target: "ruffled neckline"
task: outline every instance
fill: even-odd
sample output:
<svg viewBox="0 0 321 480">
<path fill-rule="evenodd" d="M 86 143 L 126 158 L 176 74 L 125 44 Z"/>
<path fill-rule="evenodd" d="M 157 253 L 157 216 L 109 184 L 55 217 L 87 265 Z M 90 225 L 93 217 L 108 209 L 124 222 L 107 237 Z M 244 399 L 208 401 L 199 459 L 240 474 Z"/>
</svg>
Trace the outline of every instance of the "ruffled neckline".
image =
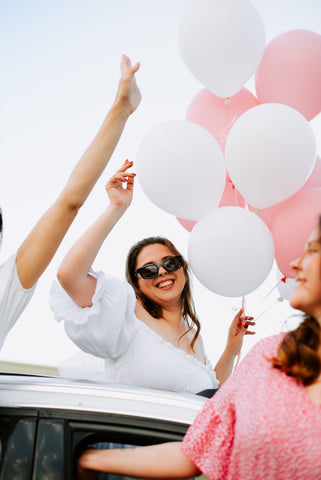
<svg viewBox="0 0 321 480">
<path fill-rule="evenodd" d="M 193 363 L 209 373 L 211 373 L 214 378 L 218 382 L 216 375 L 214 370 L 210 364 L 205 364 L 199 360 L 195 357 L 189 354 L 183 350 L 179 348 L 174 346 L 172 343 L 167 341 L 147 325 L 135 315 L 136 321 L 137 319 L 138 328 L 142 327 L 142 328 L 152 336 L 157 339 L 160 344 L 166 345 L 170 349 L 175 352 L 182 357 L 186 359 L 191 363 Z M 205 353 L 206 360 L 207 357 Z"/>
</svg>

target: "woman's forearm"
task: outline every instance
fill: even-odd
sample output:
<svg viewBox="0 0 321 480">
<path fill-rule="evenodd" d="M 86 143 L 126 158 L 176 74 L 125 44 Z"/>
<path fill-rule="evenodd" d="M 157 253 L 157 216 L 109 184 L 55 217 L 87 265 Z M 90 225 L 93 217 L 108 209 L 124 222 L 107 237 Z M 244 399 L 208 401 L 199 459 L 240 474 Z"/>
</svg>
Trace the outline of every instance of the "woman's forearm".
<svg viewBox="0 0 321 480">
<path fill-rule="evenodd" d="M 230 351 L 226 348 L 223 353 L 219 359 L 214 369 L 214 370 L 219 381 L 220 383 L 220 387 L 226 381 L 231 374 L 233 370 L 235 359 L 235 353 Z"/>
<path fill-rule="evenodd" d="M 92 305 L 92 297 L 95 291 L 96 281 L 89 273 L 93 263 L 103 243 L 110 232 L 126 210 L 125 208 L 109 205 L 100 217 L 96 221 L 71 248 L 63 260 L 58 270 L 57 275 L 60 283 L 71 298 L 80 306 L 84 307 Z"/>
<path fill-rule="evenodd" d="M 78 467 L 81 474 L 79 478 L 86 478 L 83 474 L 88 471 L 106 472 L 121 475 L 127 475 L 139 478 L 163 479 L 168 478 L 190 478 L 199 475 L 200 471 L 197 468 L 182 451 L 180 442 L 171 442 L 162 444 L 144 447 L 104 450 L 89 450 L 83 453 L 78 462 Z"/>
</svg>

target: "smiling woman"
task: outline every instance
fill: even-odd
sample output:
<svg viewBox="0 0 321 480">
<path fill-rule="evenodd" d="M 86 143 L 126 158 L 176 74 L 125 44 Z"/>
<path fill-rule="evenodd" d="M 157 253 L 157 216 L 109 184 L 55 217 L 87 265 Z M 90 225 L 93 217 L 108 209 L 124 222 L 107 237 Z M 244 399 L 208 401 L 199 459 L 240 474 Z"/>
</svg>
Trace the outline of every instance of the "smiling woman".
<svg viewBox="0 0 321 480">
<path fill-rule="evenodd" d="M 106 187 L 110 202 L 105 211 L 69 251 L 58 270 L 58 279 L 51 291 L 51 307 L 58 321 L 64 320 L 65 330 L 73 342 L 83 351 L 105 360 L 104 381 L 150 387 L 187 393 L 198 393 L 206 390 L 215 391 L 231 373 L 235 358 L 241 346 L 242 342 L 252 318 L 246 317 L 243 326 L 241 309 L 235 317 L 230 328 L 227 345 L 214 370 L 205 353 L 200 331 L 200 323 L 195 310 L 191 292 L 188 264 L 169 240 L 161 237 L 151 237 L 142 240 L 132 247 L 127 258 L 127 283 L 100 272 L 94 273 L 91 267 L 105 239 L 129 206 L 132 199 L 135 174 L 128 172 L 133 163 L 126 160 L 122 167 L 108 181 Z"/>
<path fill-rule="evenodd" d="M 316 403 L 320 401 L 321 394 L 320 385 L 312 386 L 318 378 L 320 383 L 321 366 L 320 349 L 321 295 L 321 216 L 318 227 L 312 232 L 301 257 L 292 262 L 291 266 L 296 273 L 296 280 L 297 284 L 290 301 L 291 307 L 305 312 L 304 320 L 296 330 L 288 333 L 279 347 L 276 355 L 273 360 L 274 367 L 283 371 L 297 379 L 308 387 Z"/>
</svg>

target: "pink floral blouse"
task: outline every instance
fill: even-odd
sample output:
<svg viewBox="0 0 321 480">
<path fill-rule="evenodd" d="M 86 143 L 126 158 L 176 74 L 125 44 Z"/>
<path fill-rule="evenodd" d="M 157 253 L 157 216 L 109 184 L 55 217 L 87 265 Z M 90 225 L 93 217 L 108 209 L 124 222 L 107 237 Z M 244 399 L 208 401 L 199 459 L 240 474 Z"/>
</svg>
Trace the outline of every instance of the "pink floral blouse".
<svg viewBox="0 0 321 480">
<path fill-rule="evenodd" d="M 273 368 L 267 358 L 274 356 L 284 334 L 265 338 L 257 343 L 217 394 L 206 403 L 187 432 L 182 445 L 182 450 L 204 474 L 211 479 L 242 480 L 312 480 L 321 479 L 321 406 L 312 403 L 304 387 L 294 379 Z"/>
</svg>

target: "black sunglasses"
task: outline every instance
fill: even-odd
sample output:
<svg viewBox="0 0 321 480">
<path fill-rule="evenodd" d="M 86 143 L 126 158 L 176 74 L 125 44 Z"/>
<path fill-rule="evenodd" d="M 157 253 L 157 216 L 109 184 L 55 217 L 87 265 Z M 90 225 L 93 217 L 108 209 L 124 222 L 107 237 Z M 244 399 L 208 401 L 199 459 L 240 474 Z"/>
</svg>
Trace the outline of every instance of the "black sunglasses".
<svg viewBox="0 0 321 480">
<path fill-rule="evenodd" d="M 172 272 L 179 269 L 183 265 L 183 261 L 181 256 L 174 256 L 164 259 L 160 264 L 153 263 L 149 264 L 137 269 L 135 273 L 136 277 L 139 273 L 143 279 L 149 279 L 157 277 L 159 272 L 159 267 L 161 266 L 168 272 Z"/>
</svg>

